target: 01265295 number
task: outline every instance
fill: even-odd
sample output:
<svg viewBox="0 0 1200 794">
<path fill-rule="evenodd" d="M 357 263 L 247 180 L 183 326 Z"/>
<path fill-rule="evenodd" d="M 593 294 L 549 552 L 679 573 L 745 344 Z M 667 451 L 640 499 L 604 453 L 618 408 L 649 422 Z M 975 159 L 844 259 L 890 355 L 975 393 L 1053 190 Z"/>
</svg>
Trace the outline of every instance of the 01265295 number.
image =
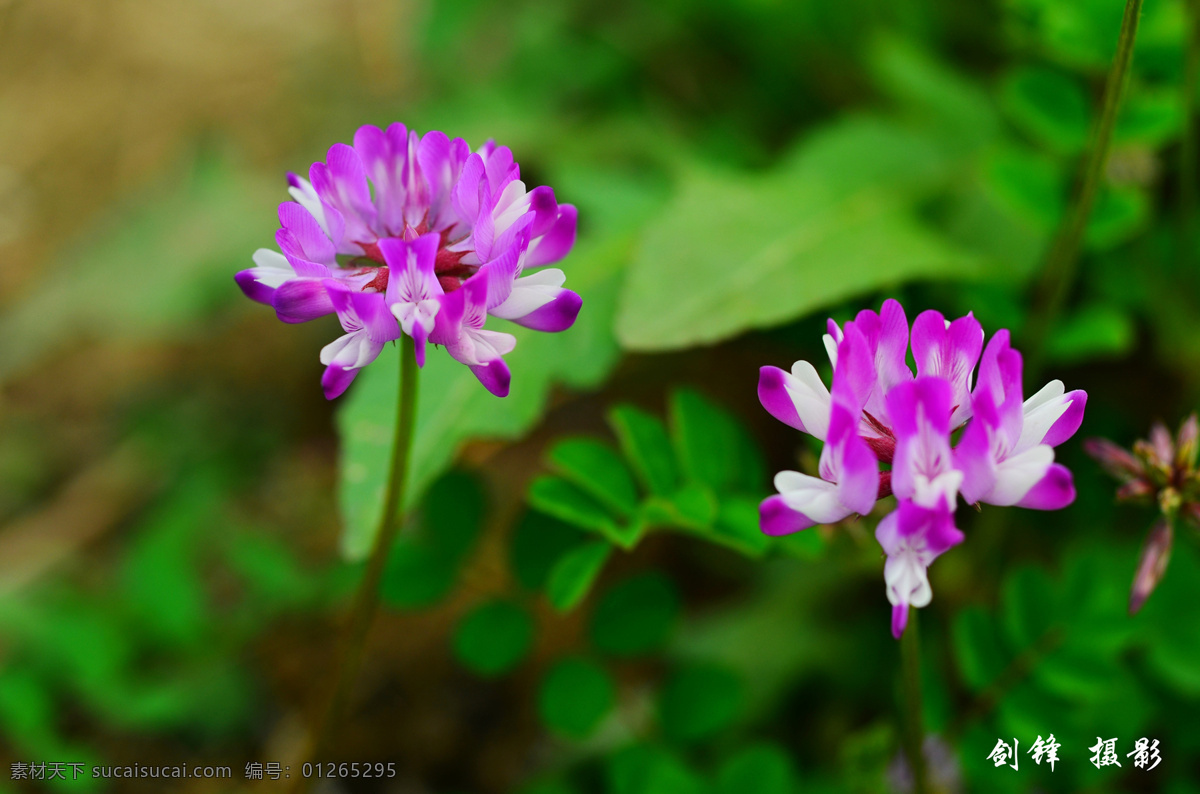
<svg viewBox="0 0 1200 794">
<path fill-rule="evenodd" d="M 391 778 L 396 777 L 395 762 L 362 763 L 358 762 L 347 763 L 327 762 L 310 763 L 306 762 L 302 766 L 302 775 L 306 778 Z"/>
</svg>

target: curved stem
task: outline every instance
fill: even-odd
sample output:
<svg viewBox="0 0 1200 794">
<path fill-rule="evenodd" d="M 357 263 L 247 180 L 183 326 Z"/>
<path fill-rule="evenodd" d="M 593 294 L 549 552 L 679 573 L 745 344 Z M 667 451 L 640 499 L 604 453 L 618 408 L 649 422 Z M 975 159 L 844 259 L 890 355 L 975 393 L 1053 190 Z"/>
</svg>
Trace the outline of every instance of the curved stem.
<svg viewBox="0 0 1200 794">
<path fill-rule="evenodd" d="M 1188 34 L 1185 62 L 1183 93 L 1184 126 L 1180 149 L 1179 175 L 1181 238 L 1184 264 L 1190 264 L 1195 257 L 1195 216 L 1197 205 L 1197 151 L 1195 107 L 1195 99 L 1200 68 L 1200 0 L 1189 0 L 1185 3 Z"/>
<path fill-rule="evenodd" d="M 918 629 L 918 610 L 911 608 L 908 622 L 900 642 L 904 709 L 904 748 L 913 777 L 913 794 L 926 794 L 930 792 L 924 749 L 925 740 L 920 677 L 920 643 Z"/>
<path fill-rule="evenodd" d="M 1046 339 L 1070 291 L 1075 279 L 1080 248 L 1106 166 L 1124 87 L 1129 73 L 1143 0 L 1126 0 L 1116 53 L 1105 83 L 1101 114 L 1088 148 L 1078 189 L 1050 248 L 1041 278 L 1036 286 L 1031 313 L 1030 330 L 1034 360 L 1030 370 L 1037 370 L 1042 358 Z"/>
<path fill-rule="evenodd" d="M 401 524 L 401 508 L 408 470 L 417 397 L 417 369 L 413 340 L 403 335 L 400 352 L 400 391 L 397 402 L 397 418 L 384 507 L 379 526 L 363 577 L 355 594 L 346 623 L 340 663 L 329 699 L 312 733 L 306 760 L 321 761 L 328 750 L 333 731 L 340 726 L 348 709 L 356 680 L 361 666 L 367 636 L 379 602 L 379 587 L 388 555 Z"/>
</svg>

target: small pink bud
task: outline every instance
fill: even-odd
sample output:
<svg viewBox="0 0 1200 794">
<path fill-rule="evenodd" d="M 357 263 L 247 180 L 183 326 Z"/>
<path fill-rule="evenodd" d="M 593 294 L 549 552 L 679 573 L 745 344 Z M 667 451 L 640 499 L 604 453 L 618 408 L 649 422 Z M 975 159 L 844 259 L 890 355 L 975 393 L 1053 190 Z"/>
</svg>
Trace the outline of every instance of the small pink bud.
<svg viewBox="0 0 1200 794">
<path fill-rule="evenodd" d="M 1198 443 L 1200 439 L 1200 422 L 1194 412 L 1182 423 L 1177 437 L 1176 466 L 1186 477 L 1194 471 L 1197 457 Z"/>
<path fill-rule="evenodd" d="M 1122 502 L 1127 501 L 1137 501 L 1149 499 L 1153 496 L 1156 490 L 1153 485 L 1143 480 L 1131 480 L 1118 488 L 1116 495 L 1117 500 Z"/>
<path fill-rule="evenodd" d="M 1092 457 L 1112 476 L 1122 480 L 1139 477 L 1144 474 L 1144 469 L 1141 463 L 1127 450 L 1104 438 L 1088 438 L 1083 441 L 1084 451 Z"/>
<path fill-rule="evenodd" d="M 1129 610 L 1131 615 L 1137 613 L 1163 577 L 1169 560 L 1173 539 L 1172 523 L 1165 518 L 1160 518 L 1151 528 L 1144 543 L 1131 591 Z"/>
<path fill-rule="evenodd" d="M 1157 422 L 1151 427 L 1149 439 L 1159 463 L 1168 467 L 1174 463 L 1175 455 L 1175 449 L 1174 440 L 1170 432 L 1163 423 Z"/>
</svg>

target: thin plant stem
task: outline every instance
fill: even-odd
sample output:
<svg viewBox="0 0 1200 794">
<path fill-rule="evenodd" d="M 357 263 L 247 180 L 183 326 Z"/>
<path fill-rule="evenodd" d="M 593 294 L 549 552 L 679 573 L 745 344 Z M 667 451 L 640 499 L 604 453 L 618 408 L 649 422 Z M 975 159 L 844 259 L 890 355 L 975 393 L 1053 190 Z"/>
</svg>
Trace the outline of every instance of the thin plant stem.
<svg viewBox="0 0 1200 794">
<path fill-rule="evenodd" d="M 904 746 L 913 778 L 913 794 L 929 794 L 930 790 L 924 751 L 925 740 L 920 675 L 920 646 L 917 611 L 911 608 L 908 622 L 900 642 L 904 717 Z"/>
<path fill-rule="evenodd" d="M 349 708 L 355 684 L 361 667 L 367 636 L 379 603 L 379 587 L 387 558 L 401 524 L 401 508 L 407 478 L 417 398 L 418 372 L 412 339 L 406 335 L 402 337 L 400 353 L 400 391 L 397 403 L 397 418 L 383 512 L 363 577 L 355 594 L 346 622 L 339 667 L 328 701 L 312 733 L 306 760 L 320 762 L 327 753 L 333 732 L 341 725 Z"/>
<path fill-rule="evenodd" d="M 1179 177 L 1182 262 L 1186 265 L 1194 261 L 1196 240 L 1195 231 L 1195 217 L 1197 205 L 1197 134 L 1195 112 L 1195 100 L 1200 72 L 1200 0 L 1187 0 L 1186 11 L 1188 34 L 1184 71 L 1183 94 L 1183 115 L 1184 125 L 1179 153 Z"/>
<path fill-rule="evenodd" d="M 1124 88 L 1128 78 L 1143 0 L 1126 0 L 1116 53 L 1105 83 L 1101 113 L 1088 146 L 1077 190 L 1051 245 L 1041 277 L 1035 287 L 1029 332 L 1034 359 L 1030 370 L 1037 370 L 1044 355 L 1045 342 L 1073 286 L 1077 272 L 1079 253 L 1088 221 L 1094 206 L 1107 162 Z"/>
</svg>

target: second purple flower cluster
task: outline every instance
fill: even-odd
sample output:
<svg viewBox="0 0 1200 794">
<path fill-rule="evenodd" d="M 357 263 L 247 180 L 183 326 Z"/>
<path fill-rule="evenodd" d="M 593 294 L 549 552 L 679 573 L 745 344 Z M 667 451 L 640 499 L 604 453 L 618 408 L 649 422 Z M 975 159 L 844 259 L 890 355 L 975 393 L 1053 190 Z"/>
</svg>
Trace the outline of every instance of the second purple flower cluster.
<svg viewBox="0 0 1200 794">
<path fill-rule="evenodd" d="M 907 623 L 909 608 L 927 606 L 932 596 L 926 570 L 935 558 L 964 539 L 953 520 L 959 495 L 967 502 L 1052 510 L 1068 506 L 1076 498 L 1071 472 L 1054 461 L 1054 447 L 1071 438 L 1082 422 L 1087 396 L 1082 390 L 1066 392 L 1061 381 L 1053 380 L 1027 400 L 1023 397 L 1021 353 L 1011 348 L 1008 330 L 997 331 L 985 347 L 982 325 L 970 314 L 950 322 L 936 311 L 922 312 L 910 326 L 899 302 L 888 299 L 877 313 L 866 309 L 841 328 L 830 319 L 824 342 L 833 367 L 832 387 L 827 389 L 810 362 L 797 361 L 790 373 L 771 366 L 761 368 L 758 390 L 761 403 L 775 418 L 824 442 L 817 476 L 784 470 L 775 477 L 776 494 L 760 505 L 761 530 L 770 535 L 781 535 L 871 512 L 877 500 L 895 494 L 898 506 L 877 525 L 876 537 L 887 556 L 884 572 L 895 637 L 901 636 Z M 915 376 L 906 362 L 911 339 Z M 950 436 L 962 427 L 956 446 Z"/>
<path fill-rule="evenodd" d="M 464 140 L 435 131 L 421 136 L 396 122 L 385 131 L 371 125 L 359 128 L 352 145 L 334 144 L 324 162 L 313 163 L 307 179 L 289 173 L 292 202 L 281 203 L 276 241 L 282 253 L 262 248 L 254 254 L 255 267 L 236 274 L 237 283 L 250 298 L 273 307 L 282 322 L 296 323 L 335 313 L 346 333 L 321 351 L 323 392 L 331 400 L 344 392 L 359 371 L 377 357 L 386 343 L 407 335 L 414 340 L 417 362 L 423 366 L 426 342 L 443 345 L 452 357 L 468 366 L 488 390 L 499 396 L 508 395 L 510 375 L 502 356 L 514 349 L 515 336 L 483 328 L 488 314 L 540 331 L 561 331 L 572 326 L 582 304 L 579 295 L 562 287 L 565 277 L 561 270 L 543 267 L 563 259 L 575 243 L 576 208 L 558 204 L 550 187 L 527 190 L 510 149 L 490 142 L 473 153 Z"/>
</svg>

